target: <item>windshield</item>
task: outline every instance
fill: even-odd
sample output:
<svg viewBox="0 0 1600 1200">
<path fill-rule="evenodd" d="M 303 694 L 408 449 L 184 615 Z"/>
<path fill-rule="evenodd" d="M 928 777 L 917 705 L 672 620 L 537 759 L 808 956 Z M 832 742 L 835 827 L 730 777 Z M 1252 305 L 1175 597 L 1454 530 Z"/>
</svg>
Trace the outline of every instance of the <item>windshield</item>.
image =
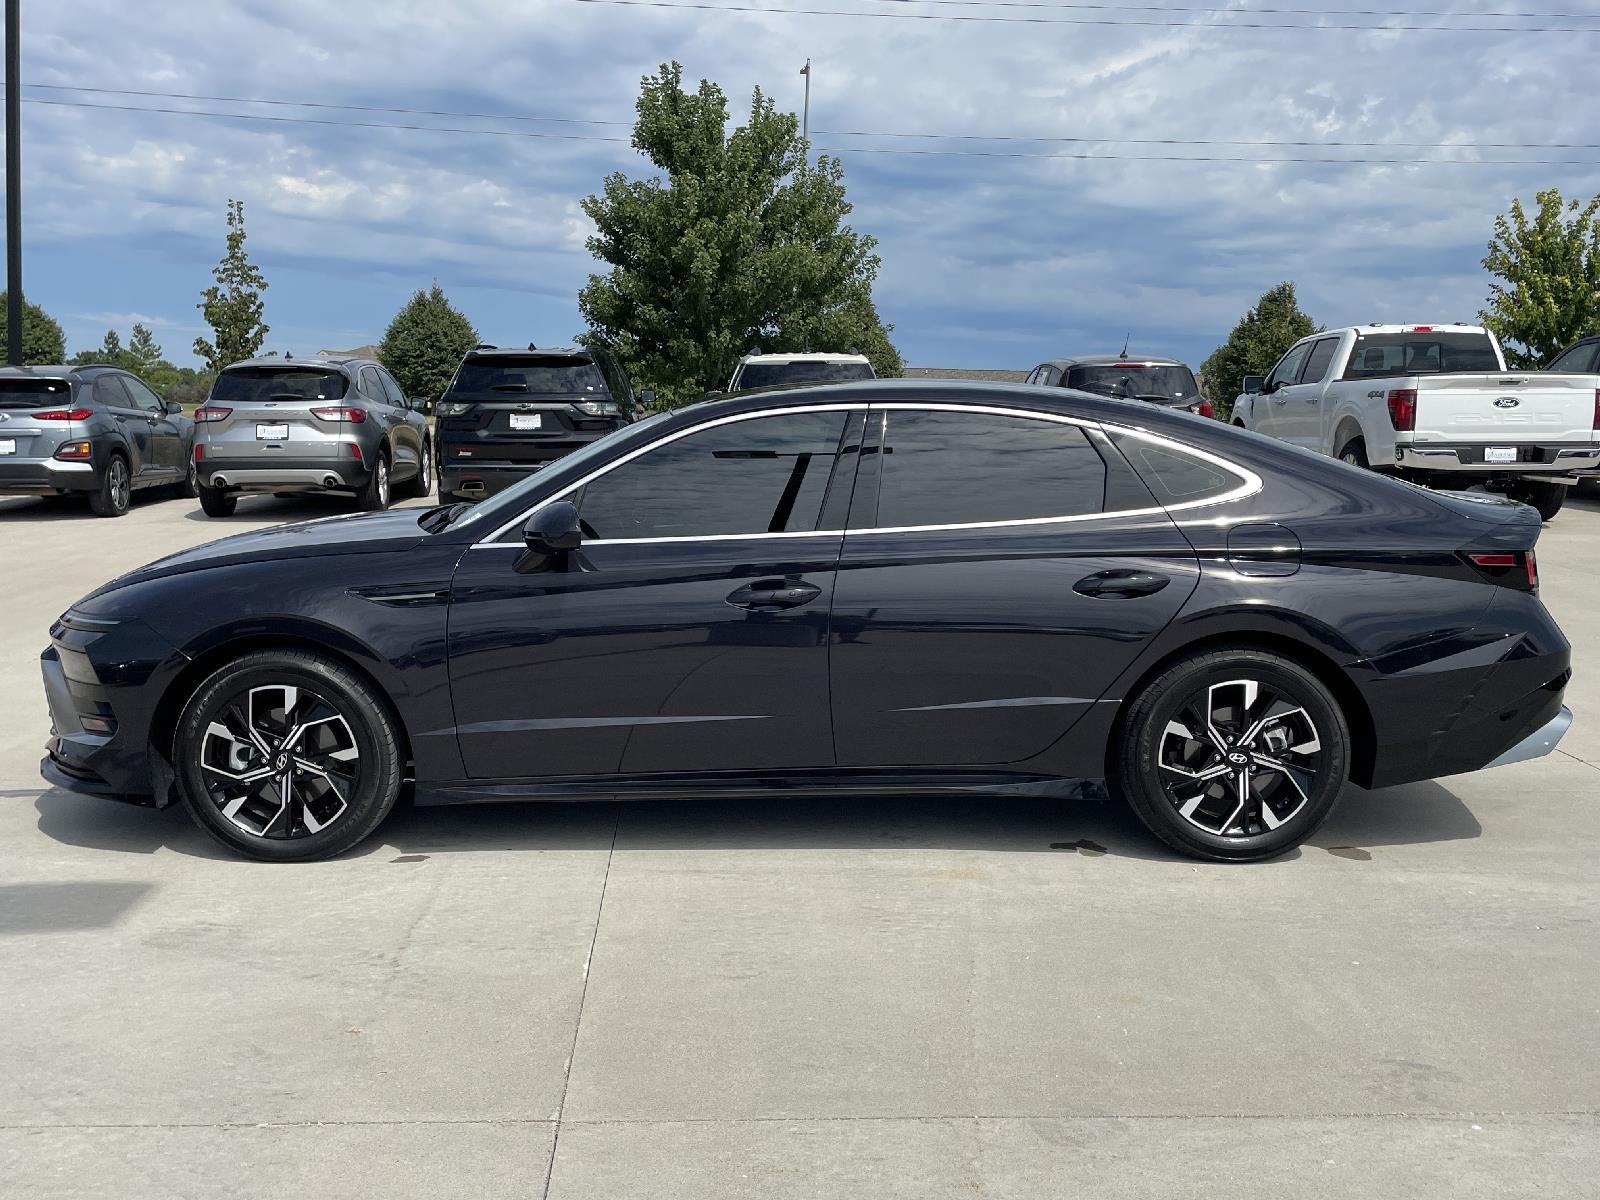
<svg viewBox="0 0 1600 1200">
<path fill-rule="evenodd" d="M 1497 373 L 1503 369 L 1489 335 L 1484 332 L 1427 332 L 1358 335 L 1342 378 L 1360 379 L 1399 375 L 1469 372 Z"/>
<path fill-rule="evenodd" d="M 70 395 L 70 384 L 68 380 L 56 378 L 0 378 L 0 408 L 14 409 L 23 408 L 38 408 L 68 401 Z"/>
<path fill-rule="evenodd" d="M 509 395 L 552 395 L 609 394 L 603 375 L 592 361 L 584 358 L 541 356 L 517 357 L 499 355 L 463 362 L 450 389 L 450 393 L 503 393 Z"/>
<path fill-rule="evenodd" d="M 733 391 L 743 391 L 764 387 L 810 383 L 825 383 L 870 380 L 875 377 L 869 364 L 860 362 L 824 362 L 802 361 L 746 364 L 740 369 Z"/>
<path fill-rule="evenodd" d="M 465 526 L 482 519 L 490 509 L 503 514 L 515 513 L 518 504 L 524 502 L 530 493 L 545 482 L 547 473 L 553 466 L 565 473 L 568 468 L 579 467 L 593 459 L 603 457 L 611 452 L 613 442 L 624 435 L 631 437 L 635 434 L 655 427 L 674 414 L 672 410 L 664 410 L 640 421 L 624 426 L 605 435 L 556 461 L 542 471 L 528 476 L 495 496 L 492 503 L 482 502 L 475 505 L 464 515 L 452 522 L 452 526 Z"/>
<path fill-rule="evenodd" d="M 341 372 L 307 368 L 246 367 L 225 370 L 216 378 L 209 402 L 216 404 L 245 404 L 273 400 L 294 399 L 310 401 L 336 400 L 345 397 L 348 385 L 347 378 Z"/>
<path fill-rule="evenodd" d="M 1119 398 L 1145 397 L 1184 399 L 1198 396 L 1198 388 L 1192 372 L 1184 365 L 1144 365 L 1127 363 L 1074 367 L 1069 371 L 1067 387 Z"/>
</svg>

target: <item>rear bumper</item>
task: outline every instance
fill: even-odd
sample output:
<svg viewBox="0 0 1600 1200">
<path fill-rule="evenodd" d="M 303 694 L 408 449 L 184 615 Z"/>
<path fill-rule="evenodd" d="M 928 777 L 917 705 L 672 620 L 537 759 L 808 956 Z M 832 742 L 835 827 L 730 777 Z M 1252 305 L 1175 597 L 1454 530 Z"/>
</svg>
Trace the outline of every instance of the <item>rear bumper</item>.
<svg viewBox="0 0 1600 1200">
<path fill-rule="evenodd" d="M 1571 710 L 1563 704 L 1555 716 L 1534 732 L 1486 765 L 1491 768 L 1543 757 L 1553 752 L 1570 727 L 1573 720 Z"/>
<path fill-rule="evenodd" d="M 206 455 L 197 462 L 199 481 L 206 486 L 238 490 L 271 490 L 289 487 L 311 489 L 356 489 L 365 485 L 370 473 L 365 461 L 350 457 L 289 458 L 267 461 L 257 457 L 213 457 Z"/>
<path fill-rule="evenodd" d="M 1517 450 L 1517 461 L 1508 463 L 1486 462 L 1487 443 L 1411 443 L 1396 445 L 1395 466 L 1428 471 L 1448 471 L 1481 475 L 1567 474 L 1600 468 L 1600 445 L 1588 443 L 1530 443 L 1508 440 L 1505 444 Z"/>
<path fill-rule="evenodd" d="M 0 460 L 0 495 L 46 495 L 64 491 L 89 491 L 95 486 L 95 468 L 89 461 L 69 462 L 52 459 L 17 459 L 9 457 Z"/>
</svg>

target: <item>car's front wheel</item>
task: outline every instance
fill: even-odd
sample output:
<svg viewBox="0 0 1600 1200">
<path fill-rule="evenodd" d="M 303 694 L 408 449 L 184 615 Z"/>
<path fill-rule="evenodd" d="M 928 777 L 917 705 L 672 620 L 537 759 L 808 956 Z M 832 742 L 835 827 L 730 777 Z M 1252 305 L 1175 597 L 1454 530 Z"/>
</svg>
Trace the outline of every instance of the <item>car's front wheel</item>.
<svg viewBox="0 0 1600 1200">
<path fill-rule="evenodd" d="M 397 723 L 385 701 L 361 677 L 337 662 L 304 650 L 247 653 L 213 673 L 191 696 L 180 717 L 173 745 L 174 766 L 183 799 L 196 823 L 214 838 L 241 855 L 268 861 L 304 861 L 331 857 L 351 848 L 371 834 L 392 809 L 403 777 L 403 757 Z"/>
<path fill-rule="evenodd" d="M 1183 853 L 1204 859 L 1244 861 L 1272 858 L 1304 842 L 1327 817 L 1349 777 L 1349 727 L 1337 702 L 1317 676 L 1286 657 L 1243 646 L 1195 654 L 1168 667 L 1132 698 L 1110 764 L 1111 782 L 1152 832 Z"/>
</svg>

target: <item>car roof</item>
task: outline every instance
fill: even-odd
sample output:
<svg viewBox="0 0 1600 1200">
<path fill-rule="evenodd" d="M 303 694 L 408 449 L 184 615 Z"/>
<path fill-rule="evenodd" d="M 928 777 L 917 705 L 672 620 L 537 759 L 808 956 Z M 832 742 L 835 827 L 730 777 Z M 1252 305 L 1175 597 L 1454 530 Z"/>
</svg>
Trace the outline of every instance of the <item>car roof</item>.
<svg viewBox="0 0 1600 1200">
<path fill-rule="evenodd" d="M 547 347 L 539 346 L 503 347 L 481 345 L 465 353 L 465 358 L 489 358 L 505 356 L 520 357 L 533 356 L 558 358 L 565 357 L 581 357 L 593 360 L 593 352 L 582 347 L 564 346 Z"/>
<path fill-rule="evenodd" d="M 740 365 L 757 364 L 807 362 L 832 363 L 868 363 L 868 358 L 858 353 L 839 353 L 798 352 L 794 353 L 766 353 L 745 355 L 740 360 Z"/>
<path fill-rule="evenodd" d="M 334 356 L 318 355 L 301 358 L 297 357 L 269 355 L 239 361 L 228 365 L 222 370 L 233 370 L 243 368 L 307 368 L 316 369 L 339 368 L 352 369 L 367 365 L 378 366 L 383 365 L 373 359 L 340 355 Z"/>
<path fill-rule="evenodd" d="M 1061 367 L 1105 365 L 1168 366 L 1188 366 L 1184 361 L 1170 357 L 1129 353 L 1127 354 L 1106 354 L 1078 355 L 1045 360 L 1044 364 Z"/>
<path fill-rule="evenodd" d="M 82 374 L 94 370 L 122 370 L 109 364 L 40 364 L 22 366 L 8 365 L 0 366 L 0 377 L 25 378 L 64 378 Z"/>
</svg>

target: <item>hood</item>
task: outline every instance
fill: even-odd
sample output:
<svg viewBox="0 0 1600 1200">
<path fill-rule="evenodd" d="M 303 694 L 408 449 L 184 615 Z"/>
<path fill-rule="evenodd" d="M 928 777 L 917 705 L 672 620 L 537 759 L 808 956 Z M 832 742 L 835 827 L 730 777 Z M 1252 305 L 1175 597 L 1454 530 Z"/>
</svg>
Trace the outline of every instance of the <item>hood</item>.
<svg viewBox="0 0 1600 1200">
<path fill-rule="evenodd" d="M 428 509 L 414 508 L 320 519 L 249 531 L 194 547 L 147 564 L 96 589 L 86 600 L 131 584 L 241 562 L 394 551 L 419 543 L 426 537 L 417 521 Z"/>
</svg>

